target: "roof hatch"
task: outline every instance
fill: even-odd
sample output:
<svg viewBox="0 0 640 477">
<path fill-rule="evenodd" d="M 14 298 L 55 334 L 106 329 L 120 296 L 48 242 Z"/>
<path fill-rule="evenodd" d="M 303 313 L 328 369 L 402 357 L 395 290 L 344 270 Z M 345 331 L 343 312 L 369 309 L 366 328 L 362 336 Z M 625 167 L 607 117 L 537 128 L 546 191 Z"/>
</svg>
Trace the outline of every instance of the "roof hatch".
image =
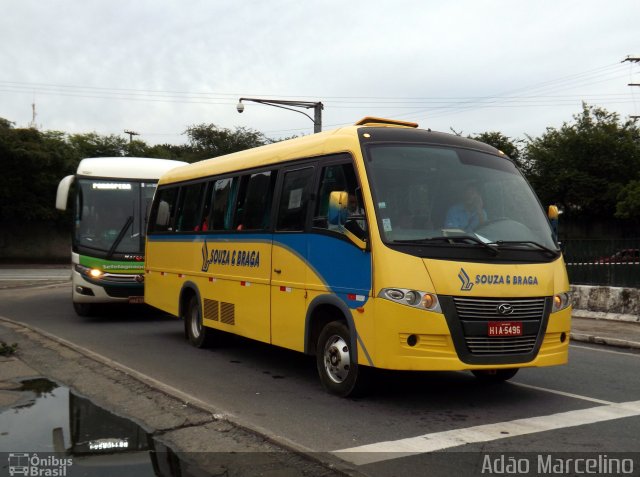
<svg viewBox="0 0 640 477">
<path fill-rule="evenodd" d="M 366 117 L 355 123 L 356 126 L 391 126 L 400 127 L 417 128 L 419 123 L 389 119 L 385 118 L 371 117 Z"/>
</svg>

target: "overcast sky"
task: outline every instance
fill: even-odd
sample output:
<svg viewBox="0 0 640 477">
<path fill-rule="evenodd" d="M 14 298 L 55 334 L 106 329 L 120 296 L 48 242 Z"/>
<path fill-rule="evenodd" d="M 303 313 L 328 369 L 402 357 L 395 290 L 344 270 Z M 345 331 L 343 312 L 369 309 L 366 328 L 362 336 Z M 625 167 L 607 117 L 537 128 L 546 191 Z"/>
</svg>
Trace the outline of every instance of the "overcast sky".
<svg viewBox="0 0 640 477">
<path fill-rule="evenodd" d="M 547 126 L 558 127 L 581 110 L 582 100 L 625 116 L 640 114 L 640 87 L 629 87 L 628 82 L 640 83 L 640 63 L 622 62 L 628 55 L 640 57 L 640 0 L 532 0 L 382 1 L 236 0 L 180 1 L 158 0 L 4 0 L 0 22 L 0 116 L 25 128 L 32 119 L 31 103 L 35 101 L 38 128 L 76 133 L 120 134 L 126 129 L 137 131 L 146 143 L 185 143 L 184 131 L 190 124 L 211 123 L 228 128 L 246 126 L 275 138 L 312 133 L 314 124 L 301 114 L 248 102 L 242 115 L 235 110 L 239 96 L 324 102 L 323 129 L 352 123 L 367 115 L 418 121 L 421 127 L 470 134 L 496 130 L 514 138 L 541 134 Z"/>
</svg>

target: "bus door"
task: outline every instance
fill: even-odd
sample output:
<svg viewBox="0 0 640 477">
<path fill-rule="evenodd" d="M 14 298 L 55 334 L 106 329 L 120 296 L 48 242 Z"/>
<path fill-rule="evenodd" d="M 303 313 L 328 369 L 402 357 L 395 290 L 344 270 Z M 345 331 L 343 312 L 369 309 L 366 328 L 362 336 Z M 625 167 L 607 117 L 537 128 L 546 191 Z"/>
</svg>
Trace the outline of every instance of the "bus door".
<svg viewBox="0 0 640 477">
<path fill-rule="evenodd" d="M 339 155 L 336 161 L 326 162 L 320 173 L 310 237 L 308 261 L 315 271 L 308 281 L 308 287 L 313 291 L 312 295 L 320 294 L 329 294 L 337 298 L 351 311 L 365 306 L 371 292 L 372 280 L 371 254 L 367 245 L 368 239 L 368 228 L 364 208 L 362 194 L 351 158 L 345 155 Z"/>
<path fill-rule="evenodd" d="M 304 351 L 304 335 L 306 303 L 306 285 L 308 278 L 308 244 L 309 236 L 305 232 L 307 220 L 307 212 L 312 190 L 315 168 L 311 165 L 301 165 L 283 170 L 277 209 L 277 216 L 274 229 L 272 255 L 271 292 L 271 338 L 273 344 L 300 351 Z"/>
</svg>

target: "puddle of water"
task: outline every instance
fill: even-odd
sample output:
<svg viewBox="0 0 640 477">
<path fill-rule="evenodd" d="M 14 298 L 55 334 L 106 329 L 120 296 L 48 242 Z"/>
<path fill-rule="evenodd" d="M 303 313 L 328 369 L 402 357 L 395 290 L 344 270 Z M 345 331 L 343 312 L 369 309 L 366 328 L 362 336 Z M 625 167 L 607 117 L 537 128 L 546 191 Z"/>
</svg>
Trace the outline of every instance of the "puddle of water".
<svg viewBox="0 0 640 477">
<path fill-rule="evenodd" d="M 24 397 L 9 409 L 0 413 L 0 468 L 7 469 L 10 475 L 34 475 L 118 477 L 123 476 L 167 476 L 209 475 L 198 470 L 185 472 L 186 467 L 171 450 L 153 440 L 140 426 L 129 420 L 115 415 L 97 406 L 89 400 L 75 394 L 65 387 L 46 379 L 34 379 L 23 382 L 19 391 Z"/>
<path fill-rule="evenodd" d="M 92 402 L 47 379 L 30 379 L 22 382 L 22 388 L 12 391 L 21 398 L 7 409 L 0 408 L 0 474 L 7 475 L 70 477 L 121 477 L 125 476 L 192 477 L 274 475 L 307 475 L 322 476 L 337 475 L 332 471 L 300 462 L 293 453 L 251 453 L 235 452 L 223 453 L 178 454 L 154 438 L 132 421 L 115 415 L 97 406 Z M 298 470 L 304 468 L 303 474 Z"/>
</svg>

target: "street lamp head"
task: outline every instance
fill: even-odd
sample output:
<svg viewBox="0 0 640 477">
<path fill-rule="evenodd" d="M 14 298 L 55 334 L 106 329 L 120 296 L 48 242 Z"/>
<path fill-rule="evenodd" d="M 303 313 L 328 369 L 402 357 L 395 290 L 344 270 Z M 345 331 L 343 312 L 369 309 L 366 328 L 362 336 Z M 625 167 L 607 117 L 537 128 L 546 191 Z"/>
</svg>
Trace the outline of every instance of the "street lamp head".
<svg viewBox="0 0 640 477">
<path fill-rule="evenodd" d="M 238 113 L 242 113 L 244 110 L 244 105 L 241 100 L 237 105 L 236 108 L 238 112 Z"/>
</svg>

